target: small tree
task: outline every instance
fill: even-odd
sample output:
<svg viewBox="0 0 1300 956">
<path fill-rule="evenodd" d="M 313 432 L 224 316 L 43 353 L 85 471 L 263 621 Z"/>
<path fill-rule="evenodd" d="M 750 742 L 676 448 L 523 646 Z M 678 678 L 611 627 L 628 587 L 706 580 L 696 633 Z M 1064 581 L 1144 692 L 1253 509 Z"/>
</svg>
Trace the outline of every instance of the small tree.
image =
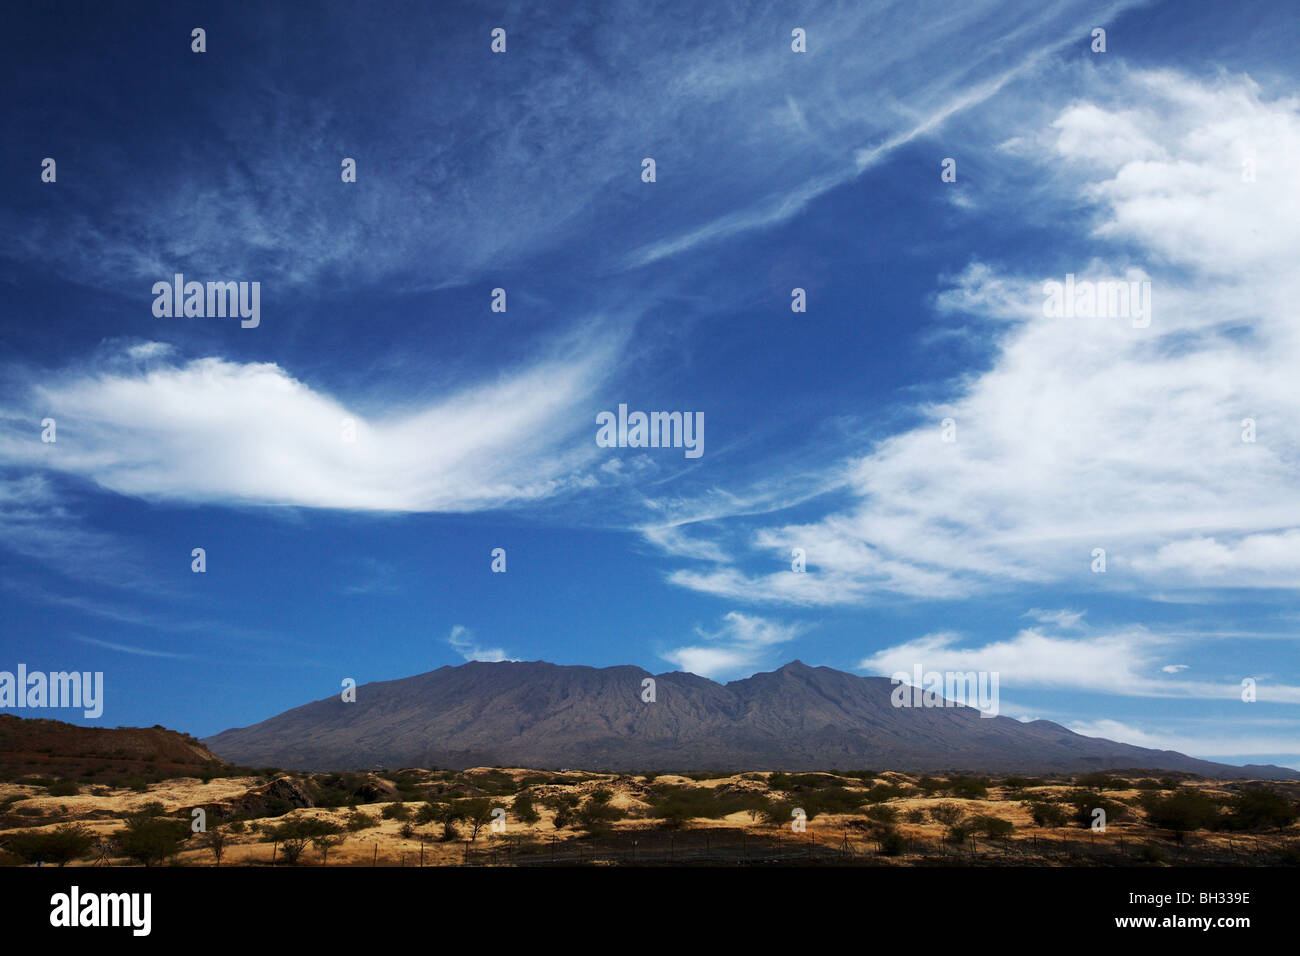
<svg viewBox="0 0 1300 956">
<path fill-rule="evenodd" d="M 1275 790 L 1265 787 L 1252 787 L 1241 792 L 1230 801 L 1231 814 L 1228 823 L 1233 829 L 1248 830 L 1288 826 L 1300 818 L 1300 807 Z"/>
<path fill-rule="evenodd" d="M 219 868 L 228 836 L 226 830 L 220 827 L 214 827 L 205 834 L 202 839 L 202 844 L 212 852 L 216 864 Z"/>
<path fill-rule="evenodd" d="M 322 865 L 327 865 L 329 851 L 345 842 L 347 834 L 340 826 L 327 821 L 317 821 L 324 825 L 317 828 L 319 832 L 315 833 L 311 838 L 312 844 L 321 856 Z"/>
<path fill-rule="evenodd" d="M 12 834 L 5 839 L 4 848 L 28 863 L 52 863 L 60 867 L 73 860 L 85 855 L 96 842 L 96 837 L 90 830 L 79 824 L 65 824 L 48 831 L 33 830 Z"/>
<path fill-rule="evenodd" d="M 456 805 L 461 817 L 471 828 L 471 841 L 476 840 L 477 836 L 481 829 L 492 821 L 492 812 L 493 808 L 490 800 L 485 797 L 474 797 L 458 801 Z"/>
<path fill-rule="evenodd" d="M 1199 829 L 1212 827 L 1219 821 L 1219 806 L 1213 799 L 1198 790 L 1184 788 L 1176 791 L 1169 797 L 1149 803 L 1148 820 L 1152 825 L 1174 831 L 1179 842 L 1184 841 L 1186 833 Z"/>
<path fill-rule="evenodd" d="M 987 782 L 981 778 L 955 777 L 950 780 L 949 789 L 955 797 L 971 799 L 983 799 L 987 797 Z"/>
<path fill-rule="evenodd" d="M 882 823 L 891 824 L 897 821 L 898 813 L 897 808 L 882 804 L 869 807 L 865 812 L 866 817 L 871 820 Z"/>
<path fill-rule="evenodd" d="M 1014 824 L 1010 821 L 989 815 L 981 815 L 971 818 L 970 825 L 975 832 L 980 833 L 990 838 L 1000 838 L 1008 836 L 1014 829 Z"/>
<path fill-rule="evenodd" d="M 188 839 L 191 830 L 185 821 L 154 815 L 146 810 L 127 817 L 125 829 L 116 831 L 113 838 L 123 855 L 147 867 L 160 863 L 178 853 L 182 844 Z"/>
<path fill-rule="evenodd" d="M 335 824 L 327 820 L 300 817 L 295 819 L 287 820 L 274 827 L 266 828 L 264 838 L 279 843 L 284 857 L 291 865 L 296 864 L 307 844 L 323 837 L 332 837 L 340 833 L 340 828 Z M 326 846 L 323 855 L 327 854 L 329 846 Z"/>
<path fill-rule="evenodd" d="M 885 856 L 898 856 L 906 850 L 908 840 L 895 830 L 890 827 L 880 836 L 880 853 Z"/>
<path fill-rule="evenodd" d="M 954 826 L 964 815 L 964 811 L 960 806 L 949 803 L 941 803 L 930 808 L 930 813 L 933 820 L 948 827 Z"/>
<path fill-rule="evenodd" d="M 512 804 L 512 810 L 517 819 L 521 822 L 529 825 L 536 824 L 541 818 L 534 806 L 531 794 L 526 790 L 516 795 Z"/>
<path fill-rule="evenodd" d="M 1062 827 L 1067 825 L 1069 821 L 1069 816 L 1064 808 L 1057 804 L 1042 802 L 1030 803 L 1028 809 L 1035 825 L 1042 827 Z"/>
</svg>

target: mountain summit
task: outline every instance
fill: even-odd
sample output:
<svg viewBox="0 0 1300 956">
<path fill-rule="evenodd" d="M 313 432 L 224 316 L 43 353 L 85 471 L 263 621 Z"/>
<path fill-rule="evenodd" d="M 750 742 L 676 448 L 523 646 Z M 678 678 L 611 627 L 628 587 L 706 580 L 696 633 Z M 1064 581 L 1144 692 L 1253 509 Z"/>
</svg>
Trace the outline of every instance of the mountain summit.
<svg viewBox="0 0 1300 956">
<path fill-rule="evenodd" d="M 564 666 L 541 662 L 471 662 L 397 680 L 358 686 L 354 703 L 336 696 L 298 707 L 249 727 L 228 730 L 202 741 L 215 753 L 237 764 L 315 770 L 416 766 L 455 768 L 489 765 L 628 771 L 673 770 L 869 768 L 937 772 L 1045 773 L 1130 768 L 1183 771 L 1228 778 L 1300 778 L 1297 772 L 1277 767 L 1236 767 L 1076 734 L 1050 721 L 1021 722 L 1005 717 L 986 718 L 970 706 L 894 707 L 890 695 L 897 685 L 882 677 L 864 677 L 793 661 L 777 670 L 722 684 L 685 672 L 654 674 L 634 666 Z M 653 678 L 654 700 L 646 698 Z"/>
</svg>

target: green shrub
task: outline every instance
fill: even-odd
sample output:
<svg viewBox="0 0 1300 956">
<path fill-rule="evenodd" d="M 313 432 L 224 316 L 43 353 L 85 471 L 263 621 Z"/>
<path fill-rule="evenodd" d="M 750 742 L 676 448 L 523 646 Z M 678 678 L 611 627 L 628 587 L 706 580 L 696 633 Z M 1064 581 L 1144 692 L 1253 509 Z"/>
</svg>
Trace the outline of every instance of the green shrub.
<svg viewBox="0 0 1300 956">
<path fill-rule="evenodd" d="M 540 816 L 534 806 L 531 794 L 525 790 L 515 796 L 511 809 L 518 820 L 525 824 L 535 824 L 540 821 Z"/>
<path fill-rule="evenodd" d="M 990 839 L 997 838 L 1003 838 L 1010 835 L 1014 830 L 1014 824 L 1010 821 L 990 815 L 979 815 L 974 817 L 969 821 L 969 825 L 974 832 L 982 834 Z"/>
<path fill-rule="evenodd" d="M 1129 818 L 1129 810 L 1127 806 L 1118 802 L 1084 790 L 1076 790 L 1068 793 L 1061 799 L 1072 807 L 1071 821 L 1077 826 L 1087 829 L 1091 828 L 1095 819 L 1095 809 L 1104 810 L 1106 825 Z"/>
<path fill-rule="evenodd" d="M 471 827 L 471 840 L 475 840 L 480 831 L 492 821 L 493 802 L 486 797 L 477 797 L 459 800 L 455 803 L 455 809 L 460 819 Z"/>
<path fill-rule="evenodd" d="M 1230 816 L 1226 822 L 1231 828 L 1239 830 L 1251 830 L 1286 827 L 1300 818 L 1300 807 L 1280 793 L 1268 787 L 1252 787 L 1242 791 L 1229 802 Z"/>
<path fill-rule="evenodd" d="M 310 842 L 314 843 L 321 849 L 323 858 L 327 855 L 328 849 L 341 841 L 341 828 L 327 820 L 303 817 L 298 817 L 264 829 L 264 840 L 274 841 L 279 844 L 284 859 L 291 865 L 296 864 L 306 846 Z"/>
<path fill-rule="evenodd" d="M 941 803 L 929 808 L 930 815 L 935 822 L 950 827 L 954 826 L 964 815 L 964 811 L 960 806 L 949 803 Z"/>
<path fill-rule="evenodd" d="M 969 777 L 955 777 L 950 780 L 947 788 L 954 797 L 969 799 L 983 799 L 987 797 L 987 787 L 988 781 L 981 778 Z"/>
<path fill-rule="evenodd" d="M 4 849 L 28 863 L 50 863 L 61 867 L 70 861 L 84 856 L 97 841 L 93 832 L 79 824 L 65 824 L 48 831 L 26 831 L 7 835 L 4 839 Z"/>
<path fill-rule="evenodd" d="M 1043 802 L 1030 803 L 1028 808 L 1035 825 L 1041 827 L 1063 827 L 1069 823 L 1070 817 L 1064 807 L 1059 804 Z"/>
<path fill-rule="evenodd" d="M 866 817 L 871 820 L 882 823 L 891 824 L 897 821 L 898 813 L 896 808 L 882 804 L 869 807 L 865 812 Z"/>
<path fill-rule="evenodd" d="M 185 821 L 154 815 L 146 811 L 127 816 L 125 829 L 114 832 L 114 841 L 124 856 L 147 867 L 160 863 L 176 854 L 190 834 L 190 827 Z"/>
<path fill-rule="evenodd" d="M 876 803 L 882 803 L 902 796 L 903 792 L 900 788 L 885 784 L 878 784 L 873 786 L 866 791 L 865 798 L 867 802 Z"/>
<path fill-rule="evenodd" d="M 386 804 L 381 811 L 381 815 L 383 819 L 407 820 L 411 815 L 411 810 L 403 803 L 398 801 L 392 803 Z"/>
<path fill-rule="evenodd" d="M 78 785 L 75 781 L 68 779 L 64 779 L 52 782 L 46 787 L 47 793 L 51 796 L 64 796 L 77 795 L 81 792 Z"/>
<path fill-rule="evenodd" d="M 880 854 L 891 857 L 900 855 L 905 852 L 908 842 L 906 838 L 896 831 L 891 829 L 885 832 L 880 839 Z"/>
<path fill-rule="evenodd" d="M 732 813 L 760 808 L 765 801 L 762 795 L 756 792 L 720 792 L 714 789 L 665 784 L 653 786 L 646 798 L 650 806 L 650 815 L 678 825 L 692 818 L 719 819 Z"/>
<path fill-rule="evenodd" d="M 1132 785 L 1126 780 L 1108 775 L 1102 772 L 1094 772 L 1078 776 L 1075 780 L 1076 786 L 1096 790 L 1125 790 L 1132 789 Z"/>
<path fill-rule="evenodd" d="M 971 831 L 970 827 L 964 824 L 955 824 L 947 828 L 945 839 L 949 842 L 956 844 L 963 844 L 970 838 Z"/>
<path fill-rule="evenodd" d="M 379 821 L 372 815 L 367 814 L 355 808 L 345 821 L 346 828 L 351 832 L 358 832 L 362 830 L 379 826 Z"/>
<path fill-rule="evenodd" d="M 1148 821 L 1154 826 L 1174 831 L 1181 841 L 1186 833 L 1196 830 L 1213 828 L 1220 820 L 1219 805 L 1210 797 L 1200 791 L 1192 789 L 1180 789 L 1171 796 L 1150 802 L 1147 811 Z"/>
</svg>

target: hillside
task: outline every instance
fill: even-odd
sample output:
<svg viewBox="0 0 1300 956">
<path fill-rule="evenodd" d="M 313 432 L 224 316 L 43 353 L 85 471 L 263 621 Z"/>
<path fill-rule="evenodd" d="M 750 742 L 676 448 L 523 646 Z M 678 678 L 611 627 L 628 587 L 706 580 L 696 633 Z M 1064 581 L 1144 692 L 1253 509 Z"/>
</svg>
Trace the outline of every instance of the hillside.
<svg viewBox="0 0 1300 956">
<path fill-rule="evenodd" d="M 204 769 L 224 762 L 193 737 L 157 726 L 150 728 L 108 728 L 88 727 L 47 719 L 27 719 L 5 714 L 0 716 L 0 774 L 8 779 L 29 775 L 82 778 L 92 775 L 104 777 L 147 774 L 156 778 L 195 775 Z"/>
<path fill-rule="evenodd" d="M 894 685 L 886 678 L 867 678 L 795 661 L 775 671 L 723 684 L 681 672 L 655 675 L 633 666 L 598 668 L 533 662 L 467 663 L 403 679 L 360 686 L 355 704 L 332 697 L 290 710 L 249 727 L 229 730 L 203 740 L 216 754 L 239 764 L 307 769 L 500 765 L 611 770 L 705 770 L 750 767 L 796 770 L 882 766 L 904 771 L 1061 772 L 1130 768 L 1184 771 L 1226 778 L 1300 778 L 1296 771 L 1272 767 L 1236 767 L 1080 735 L 1049 721 L 1020 722 L 1006 717 L 985 718 L 967 707 L 894 708 L 889 698 Z M 657 701 L 642 703 L 642 680 L 654 676 Z"/>
</svg>

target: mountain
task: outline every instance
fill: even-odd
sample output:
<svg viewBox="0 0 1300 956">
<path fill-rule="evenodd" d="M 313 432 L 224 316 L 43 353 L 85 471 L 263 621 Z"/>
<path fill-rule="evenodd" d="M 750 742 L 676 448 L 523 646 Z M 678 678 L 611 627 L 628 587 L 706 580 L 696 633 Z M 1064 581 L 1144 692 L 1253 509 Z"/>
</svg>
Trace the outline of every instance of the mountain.
<svg viewBox="0 0 1300 956">
<path fill-rule="evenodd" d="M 96 774 L 104 778 L 148 773 L 166 776 L 190 776 L 223 764 L 221 760 L 191 736 L 157 726 L 150 728 L 103 728 L 82 726 L 49 719 L 25 719 L 11 714 L 0 714 L 0 776 L 6 779 L 29 775 L 82 778 L 88 774 Z"/>
<path fill-rule="evenodd" d="M 1006 717 L 984 717 L 970 707 L 894 707 L 890 698 L 896 686 L 888 678 L 865 678 L 796 661 L 774 671 L 723 684 L 681 671 L 655 675 L 634 666 L 598 668 L 534 662 L 472 662 L 393 681 L 358 686 L 355 703 L 332 697 L 298 707 L 249 727 L 227 730 L 203 741 L 212 751 L 237 764 L 308 770 L 414 767 L 460 768 L 489 765 L 622 771 L 754 769 L 811 770 L 828 768 L 1040 773 L 1137 768 L 1191 772 L 1215 777 L 1300 779 L 1300 773 L 1279 767 L 1236 767 L 1080 735 L 1049 721 L 1020 722 Z M 643 679 L 654 677 L 656 701 L 642 702 Z"/>
</svg>

